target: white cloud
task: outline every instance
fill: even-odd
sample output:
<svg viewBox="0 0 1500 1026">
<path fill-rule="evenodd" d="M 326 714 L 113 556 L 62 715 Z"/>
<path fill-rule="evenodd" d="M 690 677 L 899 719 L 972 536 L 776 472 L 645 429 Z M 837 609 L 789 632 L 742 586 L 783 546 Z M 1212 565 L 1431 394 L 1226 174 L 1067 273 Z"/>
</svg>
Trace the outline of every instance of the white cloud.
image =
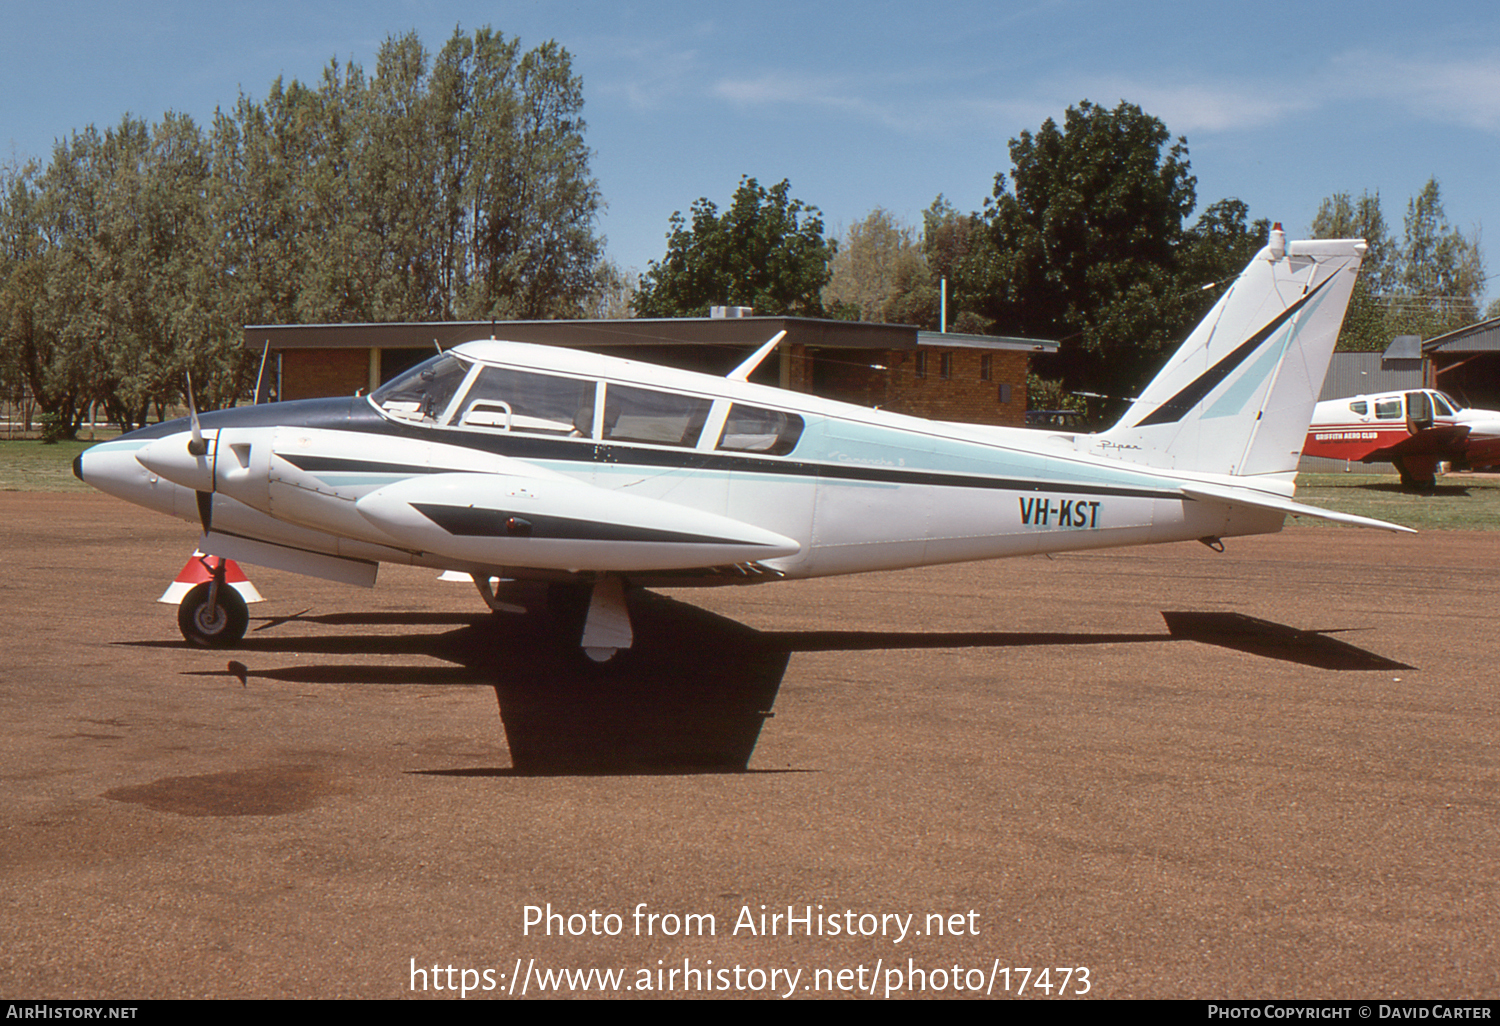
<svg viewBox="0 0 1500 1026">
<path fill-rule="evenodd" d="M 1363 51 L 1342 55 L 1331 64 L 1347 96 L 1397 104 L 1419 119 L 1458 124 L 1488 132 L 1500 132 L 1500 52 L 1434 57 L 1398 57 Z"/>
<path fill-rule="evenodd" d="M 1303 90 L 1281 94 L 1281 90 L 1257 84 L 1155 84 L 1122 80 L 1089 88 L 1087 95 L 1101 106 L 1111 106 L 1120 99 L 1131 102 L 1160 119 L 1173 133 L 1216 132 L 1261 128 L 1280 121 L 1290 114 L 1311 108 L 1315 103 L 1303 94 Z"/>
<path fill-rule="evenodd" d="M 585 56 L 598 68 L 599 80 L 589 82 L 590 88 L 603 94 L 623 96 L 631 107 L 639 111 L 659 109 L 686 98 L 695 98 L 701 94 L 703 80 L 712 70 L 712 49 L 717 30 L 712 22 L 701 22 L 675 32 L 669 37 L 647 37 L 637 34 L 627 37 L 588 36 L 572 41 L 572 47 Z"/>
<path fill-rule="evenodd" d="M 1171 130 L 1182 134 L 1260 129 L 1280 123 L 1289 117 L 1315 111 L 1332 114 L 1345 105 L 1375 102 L 1386 104 L 1420 121 L 1457 124 L 1487 132 L 1500 132 L 1500 53 L 1418 58 L 1360 51 L 1335 55 L 1322 65 L 1294 78 L 1283 75 L 1257 79 L 1217 80 L 1210 75 L 1168 82 L 1147 77 L 1072 81 L 1063 88 L 1053 87 L 1054 95 L 1086 96 L 1103 105 L 1122 97 L 1161 118 Z"/>
</svg>

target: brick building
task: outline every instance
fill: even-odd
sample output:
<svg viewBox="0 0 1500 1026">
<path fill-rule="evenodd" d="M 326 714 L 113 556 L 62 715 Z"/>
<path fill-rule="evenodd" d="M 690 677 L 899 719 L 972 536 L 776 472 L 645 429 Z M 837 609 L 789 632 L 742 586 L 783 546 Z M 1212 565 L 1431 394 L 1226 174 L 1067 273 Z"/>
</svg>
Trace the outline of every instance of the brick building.
<svg viewBox="0 0 1500 1026">
<path fill-rule="evenodd" d="M 244 329 L 244 345 L 264 354 L 258 400 L 307 398 L 371 390 L 439 350 L 475 339 L 490 338 L 561 346 L 723 375 L 780 330 L 788 332 L 774 358 L 766 361 L 753 377 L 755 381 L 863 405 L 942 420 L 1022 426 L 1027 404 L 1026 379 L 1032 353 L 1055 351 L 1056 342 L 929 332 L 909 326 L 805 318 L 752 316 L 637 320 L 489 322 L 434 322 L 381 324 L 253 326 Z"/>
</svg>

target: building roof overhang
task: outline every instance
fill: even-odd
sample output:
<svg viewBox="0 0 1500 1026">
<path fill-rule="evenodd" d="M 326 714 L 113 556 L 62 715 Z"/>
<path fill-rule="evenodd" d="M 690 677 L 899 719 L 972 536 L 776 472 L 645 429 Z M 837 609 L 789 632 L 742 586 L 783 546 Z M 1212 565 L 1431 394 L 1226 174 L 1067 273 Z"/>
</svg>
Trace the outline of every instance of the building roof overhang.
<svg viewBox="0 0 1500 1026">
<path fill-rule="evenodd" d="M 1055 341 L 1011 337 L 978 335 L 962 333 L 918 331 L 918 345 L 928 346 L 1020 351 L 1035 353 L 1055 353 L 1060 345 Z"/>
<path fill-rule="evenodd" d="M 495 339 L 589 349 L 664 345 L 759 346 L 784 329 L 789 343 L 812 348 L 837 348 L 899 350 L 930 346 L 1054 352 L 1058 343 L 1038 340 L 921 331 L 914 326 L 813 318 L 752 316 L 744 317 L 583 320 L 423 322 L 245 326 L 243 344 L 253 349 L 410 348 L 448 348 L 470 340 Z"/>
<path fill-rule="evenodd" d="M 783 329 L 792 343 L 816 347 L 882 349 L 915 349 L 918 343 L 916 327 L 797 317 L 657 318 L 653 319 L 430 322 L 301 325 L 257 325 L 244 327 L 244 345 L 255 349 L 356 348 L 405 348 L 437 346 L 444 349 L 467 341 L 490 339 L 587 348 L 681 345 L 759 346 Z"/>
<path fill-rule="evenodd" d="M 1422 352 L 1429 356 L 1448 353 L 1471 352 L 1489 352 L 1500 351 L 1500 317 L 1473 324 L 1422 342 Z"/>
</svg>

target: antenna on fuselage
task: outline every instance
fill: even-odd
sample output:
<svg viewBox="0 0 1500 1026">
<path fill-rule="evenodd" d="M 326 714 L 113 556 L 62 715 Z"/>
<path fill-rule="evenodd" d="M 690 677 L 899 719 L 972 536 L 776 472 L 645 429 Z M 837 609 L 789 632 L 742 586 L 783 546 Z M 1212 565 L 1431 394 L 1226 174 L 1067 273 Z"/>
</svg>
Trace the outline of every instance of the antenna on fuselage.
<svg viewBox="0 0 1500 1026">
<path fill-rule="evenodd" d="M 775 348 L 788 332 L 782 330 L 773 337 L 753 354 L 728 374 L 726 378 L 733 381 L 748 381 L 748 377 Z"/>
<path fill-rule="evenodd" d="M 267 339 L 263 352 L 263 356 L 261 361 L 254 393 L 255 403 L 260 403 L 262 394 L 261 390 L 264 376 L 264 372 L 269 354 L 269 339 Z"/>
</svg>

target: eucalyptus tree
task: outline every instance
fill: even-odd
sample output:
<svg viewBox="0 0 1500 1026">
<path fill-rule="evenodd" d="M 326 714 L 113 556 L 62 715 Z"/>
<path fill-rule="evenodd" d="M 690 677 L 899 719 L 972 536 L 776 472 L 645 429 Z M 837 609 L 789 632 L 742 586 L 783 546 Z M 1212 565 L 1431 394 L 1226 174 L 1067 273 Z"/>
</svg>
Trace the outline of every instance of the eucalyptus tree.
<svg viewBox="0 0 1500 1026">
<path fill-rule="evenodd" d="M 1452 226 L 1445 215 L 1438 180 L 1430 179 L 1408 203 L 1401 239 L 1393 238 L 1381 210 L 1379 193 L 1364 192 L 1356 199 L 1343 192 L 1324 199 L 1312 224 L 1312 235 L 1319 238 L 1364 238 L 1369 245 L 1340 338 L 1340 347 L 1347 350 L 1384 350 L 1396 335 L 1415 334 L 1428 339 L 1476 321 L 1480 315 L 1479 305 L 1484 287 L 1484 262 L 1477 231 L 1471 236 Z"/>
<path fill-rule="evenodd" d="M 239 345 L 243 324 L 452 318 L 578 316 L 605 289 L 596 224 L 602 201 L 583 140 L 582 87 L 566 50 L 551 41 L 524 53 L 517 42 L 487 29 L 454 36 L 434 60 L 414 33 L 385 40 L 370 77 L 357 65 L 330 61 L 316 86 L 276 80 L 263 100 L 246 97 L 217 112 L 206 135 L 186 116 L 169 113 L 154 125 L 129 115 L 103 132 L 91 126 L 58 142 L 47 165 L 6 168 L 0 180 L 0 365 L 7 388 L 24 382 L 60 434 L 72 433 L 91 403 L 102 403 L 122 425 L 136 425 L 180 399 L 186 372 L 192 371 L 202 406 L 231 404 L 247 390 L 255 359 Z"/>
<path fill-rule="evenodd" d="M 889 315 L 887 309 L 898 296 L 908 295 L 917 285 L 917 279 L 928 280 L 920 243 L 912 226 L 905 224 L 885 209 L 877 207 L 863 219 L 851 225 L 843 235 L 831 262 L 831 277 L 821 296 L 825 307 L 832 309 L 841 305 L 854 314 L 855 319 L 867 321 L 885 321 Z M 909 308 L 903 304 L 902 313 L 910 313 Z"/>
<path fill-rule="evenodd" d="M 1476 231 L 1472 237 L 1450 224 L 1444 211 L 1438 180 L 1432 177 L 1408 204 L 1398 256 L 1398 268 L 1389 316 L 1393 333 L 1418 334 L 1428 339 L 1477 321 L 1485 279 L 1484 262 Z"/>
<path fill-rule="evenodd" d="M 72 433 L 89 383 L 86 369 L 77 365 L 59 339 L 62 306 L 52 273 L 59 256 L 54 233 L 49 231 L 41 168 L 34 161 L 0 168 L 0 374 L 8 401 L 18 401 L 28 391 L 43 413 L 54 436 Z"/>
<path fill-rule="evenodd" d="M 551 40 L 517 57 L 518 46 L 487 30 L 474 34 L 469 85 L 471 107 L 466 122 L 470 156 L 463 193 L 471 218 L 470 276 L 464 306 L 467 317 L 543 318 L 577 316 L 594 285 L 603 242 L 593 230 L 604 201 L 589 168 L 590 152 L 584 143 L 582 80 L 572 72 L 569 52 Z"/>
</svg>

